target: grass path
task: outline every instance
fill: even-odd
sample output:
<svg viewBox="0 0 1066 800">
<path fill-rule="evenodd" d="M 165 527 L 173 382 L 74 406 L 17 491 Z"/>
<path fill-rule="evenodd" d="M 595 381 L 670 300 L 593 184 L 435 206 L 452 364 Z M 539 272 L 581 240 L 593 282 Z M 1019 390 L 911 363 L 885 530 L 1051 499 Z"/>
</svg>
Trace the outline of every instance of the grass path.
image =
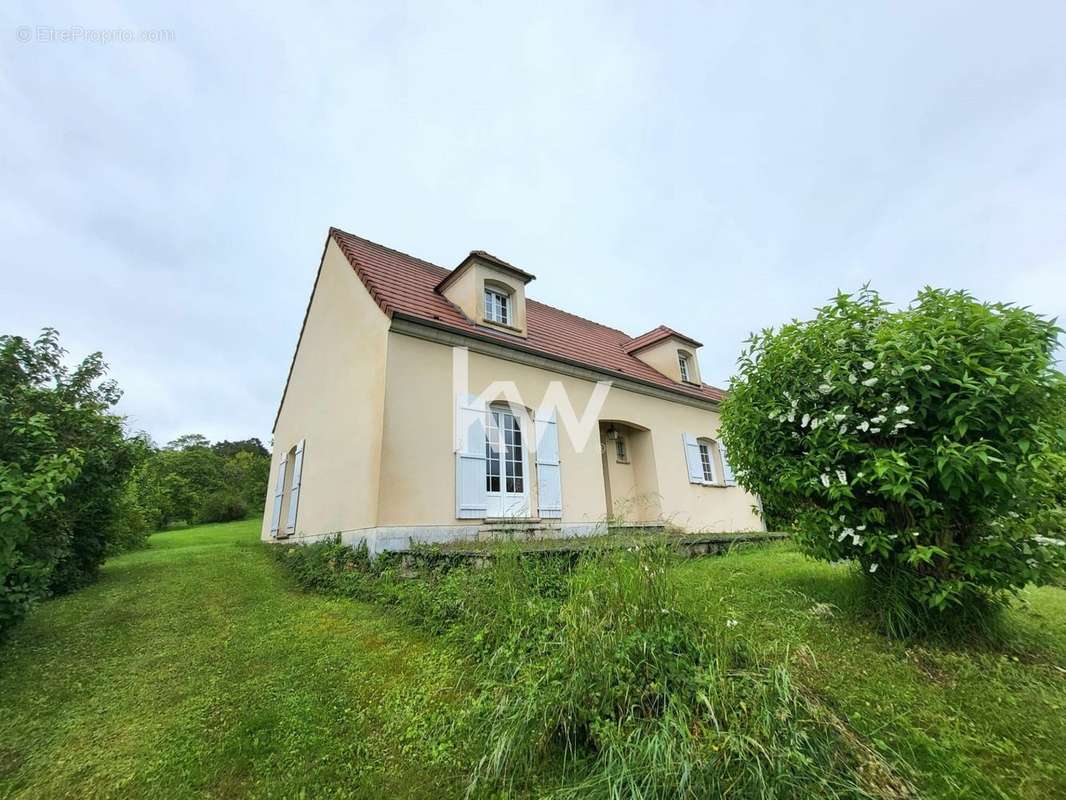
<svg viewBox="0 0 1066 800">
<path fill-rule="evenodd" d="M 154 535 L 149 549 L 110 560 L 97 585 L 40 606 L 0 650 L 0 797 L 25 798 L 73 797 L 439 797 L 460 794 L 462 757 L 447 740 L 432 735 L 426 726 L 456 711 L 462 672 L 453 654 L 367 605 L 298 592 L 289 585 L 257 543 L 259 522 L 250 521 Z"/>
</svg>

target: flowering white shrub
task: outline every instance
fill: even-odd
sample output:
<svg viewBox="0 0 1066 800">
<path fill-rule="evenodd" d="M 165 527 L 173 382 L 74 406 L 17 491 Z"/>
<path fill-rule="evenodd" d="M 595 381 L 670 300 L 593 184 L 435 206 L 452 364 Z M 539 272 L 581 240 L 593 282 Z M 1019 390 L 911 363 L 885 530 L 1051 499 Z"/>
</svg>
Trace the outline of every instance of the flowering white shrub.
<svg viewBox="0 0 1066 800">
<path fill-rule="evenodd" d="M 840 294 L 811 321 L 797 321 L 750 337 L 722 413 L 722 434 L 740 484 L 760 495 L 766 508 L 794 523 L 796 539 L 809 554 L 828 561 L 854 560 L 873 583 L 907 599 L 909 617 L 932 617 L 948 609 L 999 601 L 1028 582 L 1046 583 L 1066 564 L 1060 513 L 1055 513 L 1047 476 L 1066 449 L 1066 380 L 1052 366 L 1059 328 L 1036 314 L 1010 305 L 980 303 L 965 293 L 926 289 L 908 308 L 892 312 L 872 289 L 854 295 Z"/>
</svg>

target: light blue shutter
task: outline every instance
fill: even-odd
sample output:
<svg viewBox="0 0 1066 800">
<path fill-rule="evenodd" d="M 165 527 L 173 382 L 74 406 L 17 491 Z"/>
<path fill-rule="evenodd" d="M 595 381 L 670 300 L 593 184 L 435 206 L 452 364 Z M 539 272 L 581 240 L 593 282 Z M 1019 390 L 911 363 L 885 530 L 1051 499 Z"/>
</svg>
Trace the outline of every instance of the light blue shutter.
<svg viewBox="0 0 1066 800">
<path fill-rule="evenodd" d="M 287 464 L 287 454 L 282 457 L 278 469 L 275 487 L 274 500 L 271 527 L 271 535 L 277 538 L 280 522 L 280 517 L 284 494 L 284 486 Z"/>
<path fill-rule="evenodd" d="M 456 398 L 455 435 L 456 470 L 455 475 L 456 497 L 456 517 L 460 519 L 483 519 L 487 514 L 486 477 L 487 462 L 485 426 L 486 422 L 486 408 L 484 402 L 472 395 L 461 395 Z"/>
<path fill-rule="evenodd" d="M 296 448 L 291 488 L 286 527 L 286 535 L 295 533 L 299 498 L 302 480 L 302 466 L 304 458 L 305 441 L 301 440 Z"/>
<path fill-rule="evenodd" d="M 725 445 L 719 439 L 718 447 L 723 469 L 724 482 L 726 486 L 732 486 L 736 485 L 735 476 L 727 457 L 727 453 Z"/>
<path fill-rule="evenodd" d="M 688 433 L 683 433 L 683 443 L 686 460 L 689 479 L 691 483 L 704 484 L 705 482 L 701 457 L 700 458 L 699 446 L 696 437 Z"/>
<path fill-rule="evenodd" d="M 557 426 L 556 420 L 553 414 L 551 417 L 537 417 L 535 422 L 537 446 L 536 453 L 536 461 L 538 485 L 538 500 L 539 514 L 541 518 L 562 518 L 561 473 Z"/>
</svg>

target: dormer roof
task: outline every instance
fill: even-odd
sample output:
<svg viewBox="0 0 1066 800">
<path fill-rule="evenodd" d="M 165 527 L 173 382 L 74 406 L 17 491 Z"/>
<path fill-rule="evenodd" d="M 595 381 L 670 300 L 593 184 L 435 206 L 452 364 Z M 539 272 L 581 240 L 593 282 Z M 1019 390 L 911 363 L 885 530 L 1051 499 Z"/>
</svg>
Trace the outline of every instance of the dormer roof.
<svg viewBox="0 0 1066 800">
<path fill-rule="evenodd" d="M 627 353 L 631 354 L 669 338 L 675 338 L 695 348 L 702 347 L 702 343 L 690 337 L 684 335 L 664 325 L 660 325 L 654 329 L 643 334 L 631 340 L 625 349 Z"/>
<path fill-rule="evenodd" d="M 485 262 L 496 268 L 512 274 L 526 284 L 535 279 L 535 275 L 525 271 L 483 250 L 473 250 L 436 285 L 435 291 L 440 292 L 471 263 L 478 260 Z"/>
</svg>

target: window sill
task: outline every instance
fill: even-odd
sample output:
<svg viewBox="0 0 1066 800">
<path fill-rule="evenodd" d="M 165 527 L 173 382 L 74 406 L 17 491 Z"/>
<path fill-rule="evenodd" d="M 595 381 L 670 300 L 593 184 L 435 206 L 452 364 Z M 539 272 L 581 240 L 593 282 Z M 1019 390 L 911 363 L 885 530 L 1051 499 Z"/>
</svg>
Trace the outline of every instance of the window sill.
<svg viewBox="0 0 1066 800">
<path fill-rule="evenodd" d="M 525 337 L 525 332 L 521 329 L 511 325 L 488 320 L 483 318 L 480 322 L 481 326 L 497 331 Z"/>
</svg>

